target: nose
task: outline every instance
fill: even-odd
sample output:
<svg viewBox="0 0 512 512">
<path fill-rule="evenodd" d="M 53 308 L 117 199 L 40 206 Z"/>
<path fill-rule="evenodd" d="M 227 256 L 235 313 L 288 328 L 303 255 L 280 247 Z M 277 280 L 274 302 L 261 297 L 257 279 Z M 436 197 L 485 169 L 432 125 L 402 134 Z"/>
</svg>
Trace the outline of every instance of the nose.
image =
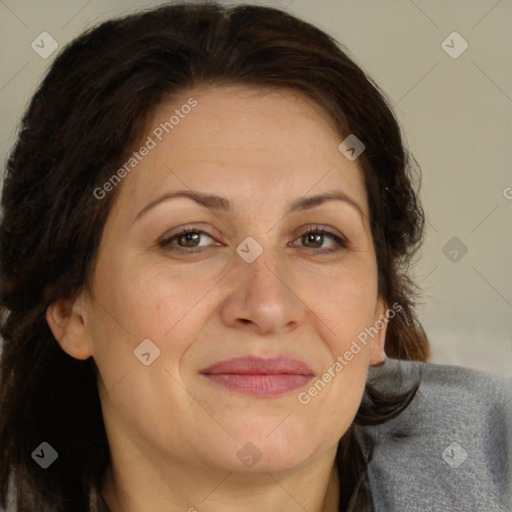
<svg viewBox="0 0 512 512">
<path fill-rule="evenodd" d="M 306 315 L 306 306 L 299 296 L 298 284 L 292 280 L 290 273 L 277 257 L 270 256 L 270 249 L 266 249 L 253 263 L 248 263 L 240 258 L 236 261 L 229 293 L 222 306 L 221 314 L 224 323 L 230 327 L 243 328 L 262 335 L 285 333 L 295 330 L 303 321 Z"/>
</svg>

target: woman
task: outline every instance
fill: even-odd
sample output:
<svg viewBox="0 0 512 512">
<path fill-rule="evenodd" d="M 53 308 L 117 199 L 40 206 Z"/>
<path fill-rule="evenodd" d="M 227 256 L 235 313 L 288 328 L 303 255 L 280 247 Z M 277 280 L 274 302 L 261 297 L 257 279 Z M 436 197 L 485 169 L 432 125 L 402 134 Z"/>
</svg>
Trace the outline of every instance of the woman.
<svg viewBox="0 0 512 512">
<path fill-rule="evenodd" d="M 398 126 L 380 91 L 325 33 L 276 9 L 250 6 L 226 8 L 210 3 L 168 6 L 104 23 L 71 43 L 56 60 L 30 104 L 8 165 L 2 198 L 1 251 L 1 299 L 4 312 L 1 395 L 0 446 L 3 451 L 0 498 L 9 510 L 68 511 L 288 510 L 331 511 L 426 510 L 421 478 L 445 482 L 444 466 L 427 462 L 444 440 L 425 445 L 446 426 L 436 423 L 453 404 L 436 389 L 439 375 L 451 375 L 441 383 L 462 390 L 468 377 L 481 383 L 481 395 L 503 405 L 506 399 L 499 382 L 479 373 L 427 365 L 428 341 L 414 313 L 413 287 L 404 270 L 421 240 L 423 220 Z M 490 478 L 485 467 L 465 487 L 480 479 L 491 486 L 488 494 L 464 492 L 481 511 L 506 504 L 506 462 L 503 457 Z M 461 486 L 456 481 L 430 505 L 465 506 L 451 491 Z M 447 444 L 449 464 L 438 458 L 450 470 L 463 458 L 463 444 Z M 415 466 L 411 458 L 422 462 L 405 485 L 402 471 Z M 503 414 L 493 415 L 493 425 L 505 426 Z"/>
</svg>

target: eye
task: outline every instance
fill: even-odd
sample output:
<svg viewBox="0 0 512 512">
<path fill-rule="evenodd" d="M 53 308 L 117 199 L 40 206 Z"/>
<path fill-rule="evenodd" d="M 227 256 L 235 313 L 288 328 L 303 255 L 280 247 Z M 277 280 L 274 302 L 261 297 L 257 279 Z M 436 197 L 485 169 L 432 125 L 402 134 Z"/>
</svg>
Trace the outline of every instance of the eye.
<svg viewBox="0 0 512 512">
<path fill-rule="evenodd" d="M 159 246 L 171 251 L 174 250 L 185 253 L 191 253 L 200 252 L 202 247 L 206 246 L 199 243 L 206 237 L 212 240 L 214 239 L 207 233 L 201 230 L 191 228 L 187 228 L 169 237 L 164 238 L 158 242 Z M 198 250 L 192 250 L 194 249 L 200 249 Z"/>
<path fill-rule="evenodd" d="M 307 247 L 313 249 L 324 249 L 319 251 L 314 251 L 317 253 L 331 253 L 347 247 L 346 241 L 341 237 L 325 229 L 318 226 L 312 226 L 301 235 L 300 240 Z M 325 248 L 324 243 L 326 239 L 331 239 L 331 245 Z"/>
<path fill-rule="evenodd" d="M 201 244 L 202 241 L 208 238 L 213 241 L 213 237 L 204 231 L 190 227 L 172 235 L 162 238 L 158 243 L 158 245 L 168 251 L 174 251 L 186 254 L 197 253 L 202 251 L 212 245 L 222 245 L 216 242 L 214 244 L 208 243 Z M 302 242 L 306 248 L 313 249 L 315 253 L 332 253 L 347 247 L 345 240 L 341 237 L 325 229 L 318 226 L 312 226 L 301 235 L 298 240 Z M 331 241 L 330 245 L 326 247 L 325 242 L 330 239 Z"/>
</svg>

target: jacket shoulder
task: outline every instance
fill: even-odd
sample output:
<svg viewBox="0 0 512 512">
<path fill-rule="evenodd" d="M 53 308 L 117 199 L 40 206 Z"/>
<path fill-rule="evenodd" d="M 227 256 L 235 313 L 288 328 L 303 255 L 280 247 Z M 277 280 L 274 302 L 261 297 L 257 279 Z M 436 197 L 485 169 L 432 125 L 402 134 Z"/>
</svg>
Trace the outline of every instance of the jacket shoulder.
<svg viewBox="0 0 512 512">
<path fill-rule="evenodd" d="M 402 384 L 405 388 L 421 375 L 421 384 L 415 397 L 407 409 L 393 420 L 383 425 L 369 428 L 378 443 L 368 469 L 368 475 L 374 498 L 375 512 L 401 511 L 448 510 L 455 512 L 466 512 L 470 510 L 511 512 L 512 458 L 512 381 L 482 371 L 456 366 L 388 360 L 382 369 L 371 369 L 369 377 L 382 376 L 380 386 L 396 389 L 395 375 L 403 375 Z"/>
</svg>

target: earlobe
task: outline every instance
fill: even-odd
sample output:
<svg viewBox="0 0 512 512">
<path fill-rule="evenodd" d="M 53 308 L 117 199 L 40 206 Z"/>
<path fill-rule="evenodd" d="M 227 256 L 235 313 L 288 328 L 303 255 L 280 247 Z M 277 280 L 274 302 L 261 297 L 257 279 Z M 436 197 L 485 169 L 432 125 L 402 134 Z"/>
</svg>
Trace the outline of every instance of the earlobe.
<svg viewBox="0 0 512 512">
<path fill-rule="evenodd" d="M 370 366 L 378 366 L 384 363 L 386 359 L 385 344 L 387 325 L 389 320 L 386 305 L 381 301 L 379 301 L 379 306 L 376 312 L 374 326 L 378 332 L 372 339 L 370 346 Z"/>
<path fill-rule="evenodd" d="M 46 310 L 46 320 L 56 340 L 64 351 L 71 356 L 80 360 L 84 360 L 92 356 L 90 346 L 87 329 L 85 324 L 83 315 L 84 310 L 81 296 L 73 300 L 61 298 L 55 300 Z"/>
</svg>

